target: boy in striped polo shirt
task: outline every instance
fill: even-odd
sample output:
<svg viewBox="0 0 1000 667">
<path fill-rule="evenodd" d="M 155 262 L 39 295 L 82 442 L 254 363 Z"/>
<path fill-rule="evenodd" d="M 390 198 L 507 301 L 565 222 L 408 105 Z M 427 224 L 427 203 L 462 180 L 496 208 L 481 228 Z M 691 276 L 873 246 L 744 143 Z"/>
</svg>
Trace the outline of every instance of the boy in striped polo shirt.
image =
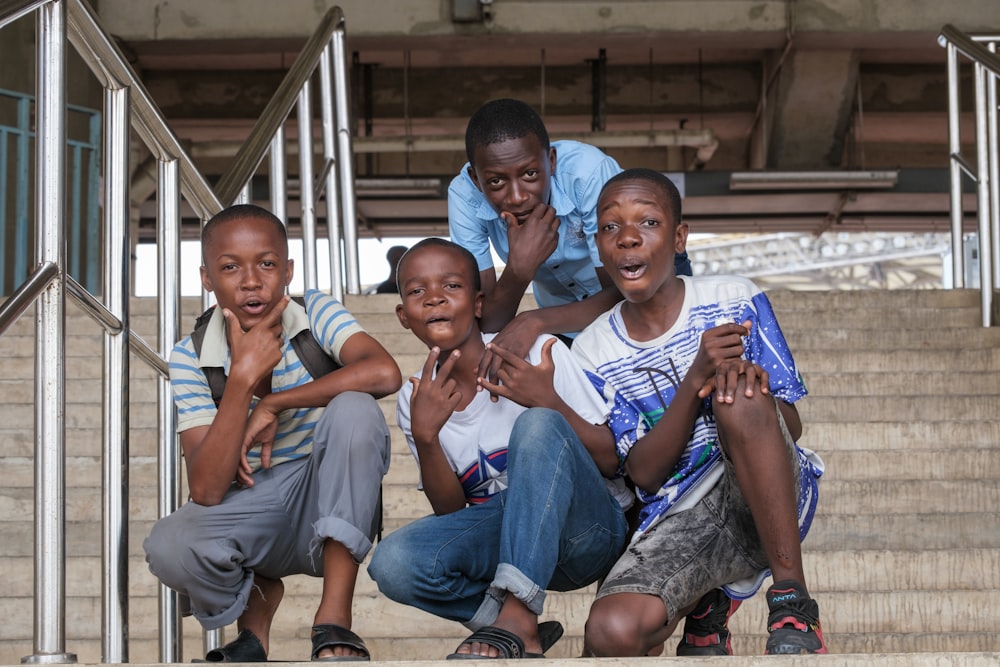
<svg viewBox="0 0 1000 667">
<path fill-rule="evenodd" d="M 387 351 L 364 331 L 339 301 L 312 289 L 305 293 L 304 308 L 284 295 L 293 275 L 284 224 L 266 210 L 248 204 L 224 209 L 203 227 L 201 281 L 219 302 L 205 330 L 198 353 L 190 335 L 176 344 L 170 358 L 170 376 L 189 487 L 190 502 L 156 523 L 144 544 L 150 569 L 163 583 L 189 598 L 191 612 L 207 630 L 237 622 L 237 639 L 205 656 L 210 661 L 266 661 L 270 625 L 283 593 L 282 577 L 301 573 L 324 578 L 322 595 L 313 621 L 311 658 L 369 659 L 364 642 L 350 630 L 353 594 L 358 566 L 370 549 L 378 524 L 379 484 L 389 465 L 389 432 L 375 399 L 399 390 L 401 371 Z M 306 328 L 339 368 L 319 378 L 312 377 L 299 358 L 291 339 Z M 216 404 L 205 372 L 207 367 L 223 367 L 226 386 Z"/>
</svg>

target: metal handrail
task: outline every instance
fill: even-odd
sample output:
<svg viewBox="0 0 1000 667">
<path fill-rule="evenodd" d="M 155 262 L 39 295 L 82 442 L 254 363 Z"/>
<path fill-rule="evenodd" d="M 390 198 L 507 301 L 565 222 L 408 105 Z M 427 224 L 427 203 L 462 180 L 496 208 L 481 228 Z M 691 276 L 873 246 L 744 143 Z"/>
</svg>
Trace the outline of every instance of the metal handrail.
<svg viewBox="0 0 1000 667">
<path fill-rule="evenodd" d="M 178 160 L 182 192 L 201 219 L 208 219 L 223 208 L 220 199 L 196 166 L 158 108 L 142 82 L 115 41 L 111 39 L 93 9 L 84 0 L 71 0 L 68 4 L 68 38 L 103 86 L 108 89 L 129 88 L 133 129 L 159 160 Z"/>
<path fill-rule="evenodd" d="M 968 35 L 949 25 L 944 25 L 938 37 L 938 44 L 947 49 L 949 155 L 953 283 L 955 287 L 965 287 L 962 187 L 963 174 L 976 181 L 979 254 L 979 272 L 982 326 L 989 327 L 993 322 L 993 288 L 1000 284 L 1000 179 L 1000 157 L 997 152 L 1000 139 L 997 105 L 997 87 L 1000 76 L 1000 60 L 995 51 L 1000 35 Z M 973 61 L 976 155 L 975 164 L 962 155 L 959 82 L 959 54 Z"/>
<path fill-rule="evenodd" d="M 344 17 L 340 7 L 333 7 L 324 15 L 312 36 L 306 43 L 273 96 L 264 109 L 255 125 L 237 153 L 229 169 L 217 183 L 215 190 L 220 200 L 226 205 L 231 204 L 241 189 L 254 174 L 271 147 L 271 140 L 278 128 L 284 124 L 297 100 L 297 95 L 319 65 L 320 59 L 334 32 L 344 27 Z"/>
<path fill-rule="evenodd" d="M 248 183 L 269 148 L 271 153 L 272 209 L 283 218 L 284 210 L 284 122 L 296 102 L 305 109 L 299 110 L 299 144 L 303 174 L 313 158 L 312 121 L 308 102 L 309 79 L 318 68 L 324 79 L 321 93 L 328 225 L 332 242 L 336 233 L 334 218 L 339 211 L 343 225 L 349 291 L 359 293 L 343 15 L 339 7 L 328 10 L 218 189 L 214 190 L 198 170 L 123 54 L 85 0 L 0 0 L 0 28 L 34 11 L 38 17 L 37 140 L 36 139 L 35 182 L 39 266 L 0 308 L 0 335 L 32 302 L 36 302 L 35 555 L 36 552 L 34 654 L 21 661 L 36 664 L 75 662 L 76 656 L 65 652 L 65 296 L 72 298 L 104 328 L 102 660 L 127 663 L 128 357 L 133 352 L 158 372 L 158 426 L 160 439 L 159 514 L 171 513 L 179 503 L 179 452 L 165 358 L 179 336 L 180 197 L 183 196 L 203 221 L 227 205 L 249 197 Z M 65 246 L 66 43 L 72 44 L 105 88 L 104 136 L 104 304 L 66 274 L 60 265 Z M 156 158 L 159 308 L 158 350 L 155 350 L 129 328 L 128 145 L 131 128 Z M 179 661 L 179 598 L 161 586 L 161 662 Z M 331 275 L 334 291 L 339 298 L 342 276 Z M 303 218 L 303 237 L 315 239 Z M 208 643 L 219 640 L 218 632 L 206 634 Z M 340 243 L 331 242 L 331 254 L 340 248 Z"/>
<path fill-rule="evenodd" d="M 0 31 L 9 24 L 31 13 L 51 0 L 0 0 Z"/>
</svg>

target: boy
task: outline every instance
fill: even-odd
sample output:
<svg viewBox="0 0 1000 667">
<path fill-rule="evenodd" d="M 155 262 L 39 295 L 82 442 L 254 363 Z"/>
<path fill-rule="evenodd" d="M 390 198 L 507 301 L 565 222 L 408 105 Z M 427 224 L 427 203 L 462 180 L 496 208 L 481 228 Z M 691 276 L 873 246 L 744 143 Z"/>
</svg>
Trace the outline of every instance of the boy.
<svg viewBox="0 0 1000 667">
<path fill-rule="evenodd" d="M 399 392 L 397 418 L 420 468 L 421 485 L 435 512 L 384 537 L 374 552 L 368 571 L 388 598 L 464 624 L 473 632 L 449 659 L 540 657 L 562 632 L 547 638 L 538 622 L 547 590 L 576 590 L 602 577 L 619 556 L 627 530 L 622 507 L 632 504 L 631 491 L 604 478 L 618 467 L 603 405 L 563 343 L 550 336 L 539 338 L 525 361 L 497 349 L 504 362 L 499 386 L 477 377 L 478 362 L 491 337 L 482 335 L 479 324 L 483 298 L 474 257 L 458 245 L 434 237 L 418 243 L 404 255 L 398 269 L 402 303 L 396 307 L 399 321 L 431 349 L 422 370 Z M 495 402 L 477 389 L 479 382 L 501 397 Z"/>
<path fill-rule="evenodd" d="M 637 169 L 624 172 L 608 181 L 599 199 L 597 248 L 624 300 L 581 333 L 572 347 L 596 386 L 613 405 L 610 422 L 624 473 L 632 479 L 643 504 L 639 527 L 625 553 L 603 582 L 587 622 L 585 645 L 595 655 L 643 655 L 670 635 L 674 625 L 698 599 L 721 586 L 732 596 L 747 598 L 757 590 L 769 567 L 775 581 L 766 595 L 769 608 L 767 653 L 825 653 L 816 602 L 807 594 L 799 546 L 814 513 L 822 461 L 812 452 L 794 444 L 803 427 L 793 403 L 806 393 L 766 296 L 750 281 L 732 276 L 693 278 L 675 275 L 669 258 L 686 247 L 687 227 L 681 220 L 680 196 L 670 181 L 656 171 Z"/>
<path fill-rule="evenodd" d="M 467 164 L 449 185 L 449 231 L 451 240 L 471 251 L 477 261 L 484 293 L 482 328 L 484 332 L 502 332 L 493 342 L 522 358 L 540 333 L 576 333 L 621 299 L 601 263 L 595 245 L 597 195 L 608 178 L 622 171 L 616 161 L 595 147 L 570 140 L 551 143 L 543 121 L 530 106 L 515 99 L 499 99 L 487 103 L 470 118 L 466 134 Z M 539 308 L 514 317 L 527 285 L 532 284 Z M 691 266 L 683 249 L 675 258 L 676 272 L 691 275 Z M 490 243 L 506 265 L 498 281 L 490 250 Z M 493 360 L 486 358 L 483 369 Z"/>
<path fill-rule="evenodd" d="M 274 215 L 254 205 L 229 207 L 208 221 L 202 231 L 202 284 L 218 299 L 197 355 L 190 336 L 173 348 L 169 366 L 191 501 L 156 523 L 144 546 L 150 569 L 162 582 L 190 599 L 190 610 L 207 630 L 236 622 L 240 635 L 232 642 L 207 654 L 207 661 L 267 661 L 270 625 L 283 593 L 282 576 L 301 573 L 323 577 L 323 588 L 312 631 L 312 659 L 369 659 L 364 642 L 351 629 L 351 606 L 358 565 L 370 549 L 379 521 L 376 511 L 381 481 L 389 462 L 389 432 L 375 398 L 397 391 L 402 375 L 389 353 L 366 333 L 338 301 L 317 291 L 306 292 L 304 309 L 284 295 L 293 273 L 284 225 Z M 312 378 L 298 357 L 290 339 L 306 328 L 341 367 L 320 378 Z M 222 366 L 228 377 L 220 400 L 215 404 L 204 367 Z"/>
</svg>

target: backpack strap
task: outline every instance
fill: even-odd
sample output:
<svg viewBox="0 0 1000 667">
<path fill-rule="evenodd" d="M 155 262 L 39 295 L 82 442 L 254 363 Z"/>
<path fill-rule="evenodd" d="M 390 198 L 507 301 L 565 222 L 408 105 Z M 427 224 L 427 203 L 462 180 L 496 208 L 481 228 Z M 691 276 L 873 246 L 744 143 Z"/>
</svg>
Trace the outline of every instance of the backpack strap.
<svg viewBox="0 0 1000 667">
<path fill-rule="evenodd" d="M 292 338 L 290 342 L 304 367 L 313 379 L 321 377 L 341 367 L 326 351 L 313 335 L 309 329 L 305 329 Z M 209 385 L 214 403 L 217 407 L 221 400 L 227 378 L 222 366 L 202 367 Z M 192 342 L 196 355 L 200 356 L 206 330 L 216 306 L 212 306 L 200 315 L 196 320 L 194 329 L 191 334 Z M 304 307 L 304 297 L 292 296 L 292 300 Z"/>
</svg>

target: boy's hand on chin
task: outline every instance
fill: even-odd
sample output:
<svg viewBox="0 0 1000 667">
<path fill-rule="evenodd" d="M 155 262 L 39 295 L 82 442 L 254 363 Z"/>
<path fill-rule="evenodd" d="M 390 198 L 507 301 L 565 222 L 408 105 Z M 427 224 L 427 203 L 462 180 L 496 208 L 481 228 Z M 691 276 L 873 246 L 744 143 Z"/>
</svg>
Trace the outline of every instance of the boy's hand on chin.
<svg viewBox="0 0 1000 667">
<path fill-rule="evenodd" d="M 284 344 L 281 317 L 290 299 L 286 294 L 262 320 L 248 331 L 243 331 L 237 317 L 228 309 L 222 309 L 226 324 L 226 332 L 232 359 L 230 375 L 243 374 L 255 385 L 270 373 L 281 359 Z"/>
<path fill-rule="evenodd" d="M 559 221 L 555 214 L 555 208 L 539 202 L 522 224 L 511 212 L 503 212 L 501 216 L 507 224 L 507 231 L 509 252 L 505 270 L 513 270 L 516 276 L 529 279 L 534 276 L 538 269 L 557 248 Z"/>
</svg>

